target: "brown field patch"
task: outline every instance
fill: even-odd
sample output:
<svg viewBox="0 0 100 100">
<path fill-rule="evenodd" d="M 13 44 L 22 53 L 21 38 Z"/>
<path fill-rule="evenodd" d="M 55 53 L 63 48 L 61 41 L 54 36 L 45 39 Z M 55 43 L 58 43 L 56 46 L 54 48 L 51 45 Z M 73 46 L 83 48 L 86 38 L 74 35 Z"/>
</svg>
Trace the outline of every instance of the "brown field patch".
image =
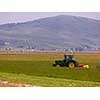
<svg viewBox="0 0 100 100">
<path fill-rule="evenodd" d="M 37 51 L 31 52 L 33 51 L 0 51 L 0 54 L 51 54 L 55 55 L 58 54 L 56 55 L 60 54 L 58 55 L 70 54 L 67 52 L 52 52 L 46 51 L 42 52 L 41 50 L 41 52 Z M 100 52 L 75 52 L 72 54 L 77 55 L 91 55 L 95 56 L 100 55 Z"/>
</svg>

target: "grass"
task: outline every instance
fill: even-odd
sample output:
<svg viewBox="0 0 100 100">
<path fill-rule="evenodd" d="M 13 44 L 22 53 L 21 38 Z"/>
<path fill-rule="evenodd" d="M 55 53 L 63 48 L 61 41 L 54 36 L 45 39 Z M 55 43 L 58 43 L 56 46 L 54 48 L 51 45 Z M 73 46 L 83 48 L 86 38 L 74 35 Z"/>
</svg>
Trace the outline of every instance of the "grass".
<svg viewBox="0 0 100 100">
<path fill-rule="evenodd" d="M 94 68 L 88 68 L 90 69 L 84 68 L 77 68 L 71 69 L 64 67 L 52 67 L 52 63 L 54 62 L 44 61 L 4 61 L 0 62 L 0 72 L 12 73 L 19 74 L 23 74 L 35 76 L 53 77 L 58 78 L 72 79 L 89 81 L 98 81 L 96 82 L 100 81 L 100 69 Z"/>
<path fill-rule="evenodd" d="M 25 82 L 30 81 L 32 84 L 36 84 L 34 80 L 39 80 L 37 81 L 36 81 L 37 85 L 39 82 L 38 81 L 41 80 L 40 83 L 41 83 L 42 82 L 42 86 L 70 86 L 67 84 L 71 84 L 71 82 L 73 82 L 77 83 L 76 85 L 71 85 L 74 86 L 91 86 L 90 83 L 92 84 L 93 81 L 94 86 L 100 83 L 100 69 L 95 67 L 98 65 L 99 67 L 100 63 L 100 56 L 99 54 L 93 55 L 87 54 L 89 55 L 75 55 L 75 57 L 79 63 L 87 64 L 91 67 L 89 69 L 85 68 L 76 68 L 72 69 L 64 67 L 52 67 L 52 65 L 56 59 L 63 59 L 63 53 L 58 54 L 56 53 L 36 53 L 32 54 L 1 54 L 0 57 L 0 76 L 2 73 L 11 74 L 13 80 L 13 75 L 16 75 L 18 81 L 18 79 L 17 74 L 18 76 L 22 75 L 24 79 Z M 82 84 L 80 85 L 78 84 L 78 82 Z M 83 82 L 84 84 L 81 83 Z M 32 78 L 32 82 L 31 81 Z M 87 80 L 87 84 L 86 82 Z M 89 81 L 89 85 L 88 83 Z M 29 80 L 28 79 L 29 77 Z M 76 82 L 75 81 L 76 79 Z"/>
<path fill-rule="evenodd" d="M 53 87 L 67 87 L 65 86 L 69 87 L 73 87 L 71 86 L 76 87 L 84 87 L 82 86 L 89 87 L 93 86 L 91 87 L 100 86 L 100 83 L 98 82 L 84 81 L 72 80 L 68 79 L 54 78 L 45 77 L 33 76 L 22 74 L 17 74 L 5 73 L 1 73 L 0 71 L 0 80 L 2 80 L 6 79 L 7 82 L 7 80 L 14 83 L 23 83 L 24 84 L 25 83 L 30 84 L 34 86 L 38 86 Z"/>
</svg>

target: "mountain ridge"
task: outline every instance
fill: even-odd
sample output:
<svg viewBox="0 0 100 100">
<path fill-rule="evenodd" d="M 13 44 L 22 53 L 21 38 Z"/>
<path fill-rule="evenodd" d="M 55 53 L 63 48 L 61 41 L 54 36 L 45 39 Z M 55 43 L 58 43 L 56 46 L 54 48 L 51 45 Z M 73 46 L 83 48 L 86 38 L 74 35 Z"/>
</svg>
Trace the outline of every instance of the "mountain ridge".
<svg viewBox="0 0 100 100">
<path fill-rule="evenodd" d="M 71 48 L 80 48 L 82 49 L 87 48 L 92 49 L 96 48 L 100 48 L 100 43 L 99 45 L 100 39 L 100 20 L 96 20 L 94 19 L 74 16 L 64 15 L 60 15 L 58 16 L 43 18 L 31 21 L 21 23 L 17 23 L 7 24 L 0 25 L 0 41 L 2 41 L 9 42 L 9 46 L 9 47 L 18 48 L 21 46 L 24 48 L 27 48 L 27 46 L 30 46 L 35 49 L 46 49 L 50 50 L 55 49 L 62 49 L 62 50 L 66 48 L 68 49 Z M 8 45 L 4 45 L 3 47 L 7 47 Z M 2 48 L 2 46 L 0 47 Z"/>
</svg>

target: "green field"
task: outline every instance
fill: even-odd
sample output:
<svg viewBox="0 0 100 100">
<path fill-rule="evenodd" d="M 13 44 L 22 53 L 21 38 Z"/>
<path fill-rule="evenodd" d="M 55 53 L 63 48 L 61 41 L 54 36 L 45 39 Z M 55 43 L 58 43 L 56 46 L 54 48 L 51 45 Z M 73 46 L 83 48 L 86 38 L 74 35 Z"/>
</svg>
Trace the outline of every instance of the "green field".
<svg viewBox="0 0 100 100">
<path fill-rule="evenodd" d="M 12 75 L 11 81 L 13 80 L 17 81 L 18 79 L 21 82 L 31 83 L 29 84 L 44 86 L 70 86 L 72 85 L 70 84 L 75 84 L 71 86 L 99 86 L 100 86 L 100 68 L 96 68 L 96 66 L 100 66 L 100 54 L 90 55 L 92 54 L 82 55 L 75 55 L 75 57 L 79 63 L 87 64 L 91 67 L 89 69 L 85 68 L 74 68 L 58 67 L 52 67 L 52 65 L 56 59 L 63 59 L 63 53 L 35 53 L 31 54 L 0 54 L 0 79 L 7 80 L 5 79 L 10 80 L 9 76 L 10 78 Z M 24 79 L 21 78 L 20 79 L 21 75 L 25 75 Z M 10 74 L 3 77 L 3 75 L 4 73 Z M 17 77 L 18 78 L 13 77 L 14 75 L 17 76 Z M 31 80 L 30 78 L 31 76 Z M 38 78 L 38 82 L 37 80 Z M 69 85 L 68 84 L 69 81 Z M 19 76 L 19 79 L 18 77 Z M 22 79 L 22 81 L 21 80 Z"/>
</svg>

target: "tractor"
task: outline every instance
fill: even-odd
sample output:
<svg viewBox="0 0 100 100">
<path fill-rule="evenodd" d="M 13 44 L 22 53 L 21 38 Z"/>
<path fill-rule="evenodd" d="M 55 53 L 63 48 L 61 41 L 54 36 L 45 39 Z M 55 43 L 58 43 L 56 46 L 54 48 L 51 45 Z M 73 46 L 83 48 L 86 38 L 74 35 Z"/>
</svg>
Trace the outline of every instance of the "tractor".
<svg viewBox="0 0 100 100">
<path fill-rule="evenodd" d="M 54 64 L 53 65 L 55 68 L 58 64 L 60 67 L 67 67 L 71 68 L 78 67 L 78 62 L 74 59 L 73 55 L 64 55 L 64 59 L 62 60 L 56 60 Z"/>
</svg>

